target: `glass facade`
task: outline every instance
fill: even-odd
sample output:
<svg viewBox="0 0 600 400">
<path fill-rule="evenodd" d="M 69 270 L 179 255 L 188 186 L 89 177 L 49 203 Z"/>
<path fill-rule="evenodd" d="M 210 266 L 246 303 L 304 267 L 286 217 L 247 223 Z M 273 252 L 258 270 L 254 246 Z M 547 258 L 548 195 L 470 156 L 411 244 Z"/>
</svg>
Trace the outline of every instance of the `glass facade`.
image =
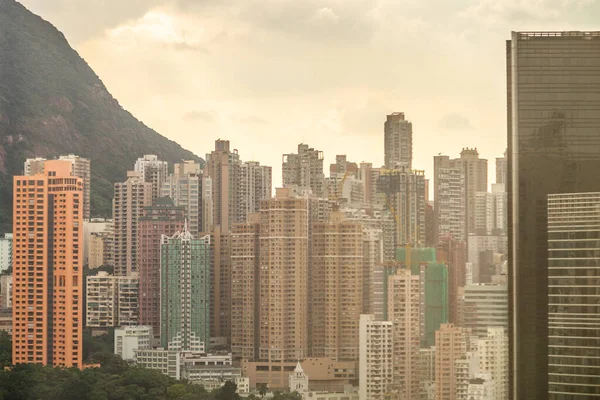
<svg viewBox="0 0 600 400">
<path fill-rule="evenodd" d="M 548 317 L 549 328 L 548 345 L 549 399 L 561 399 L 584 398 L 600 396 L 600 193 L 580 193 L 548 195 L 548 290 L 549 294 Z"/>
<path fill-rule="evenodd" d="M 552 194 L 600 191 L 600 111 L 600 32 L 513 32 L 512 39 L 507 44 L 508 156 L 509 240 L 509 273 L 510 395 L 512 399 L 544 400 L 549 398 L 548 373 L 548 272 L 547 195 Z"/>
<path fill-rule="evenodd" d="M 161 346 L 167 350 L 198 351 L 204 351 L 210 343 L 210 236 L 196 239 L 185 229 L 171 237 L 163 236 L 161 242 Z"/>
</svg>

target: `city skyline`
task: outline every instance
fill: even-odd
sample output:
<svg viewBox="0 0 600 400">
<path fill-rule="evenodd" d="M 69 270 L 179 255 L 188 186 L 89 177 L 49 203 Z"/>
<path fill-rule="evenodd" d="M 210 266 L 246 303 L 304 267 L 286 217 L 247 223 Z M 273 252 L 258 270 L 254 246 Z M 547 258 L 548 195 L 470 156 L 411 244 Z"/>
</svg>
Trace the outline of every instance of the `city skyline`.
<svg viewBox="0 0 600 400">
<path fill-rule="evenodd" d="M 84 19 L 88 12 L 95 24 L 86 26 L 69 18 L 68 1 L 58 3 L 35 0 L 23 0 L 26 6 L 63 29 L 70 42 L 98 73 L 119 102 L 148 125 L 201 156 L 212 150 L 212 143 L 219 138 L 231 141 L 244 160 L 257 160 L 274 168 L 273 183 L 281 182 L 279 153 L 291 153 L 301 141 L 324 151 L 326 164 L 333 162 L 340 142 L 348 143 L 346 153 L 350 159 L 384 165 L 381 133 L 386 114 L 403 111 L 414 125 L 414 165 L 416 169 L 434 170 L 430 154 L 441 153 L 455 157 L 463 147 L 477 147 L 482 157 L 491 160 L 502 155 L 506 146 L 505 129 L 504 52 L 503 45 L 511 30 L 535 30 L 550 29 L 581 30 L 591 28 L 594 4 L 581 2 L 565 3 L 549 0 L 528 4 L 506 0 L 495 5 L 485 1 L 443 2 L 407 2 L 399 11 L 389 2 L 354 1 L 347 11 L 337 1 L 309 2 L 301 7 L 288 2 L 255 4 L 269 19 L 260 27 L 261 21 L 238 1 L 211 1 L 209 5 L 197 8 L 182 1 L 190 15 L 185 15 L 169 0 L 134 2 L 115 11 L 112 1 L 80 10 Z M 318 42 L 315 34 L 308 32 L 306 38 L 299 37 L 310 24 L 310 17 L 321 9 L 328 9 L 339 18 L 338 22 L 323 26 L 324 44 Z M 406 65 L 402 51 L 390 59 L 395 66 L 378 70 L 372 64 L 388 63 L 392 45 L 414 54 L 416 66 Z M 362 40 L 352 34 L 352 21 L 361 21 L 371 15 L 381 20 L 381 25 L 369 20 L 357 27 L 367 29 L 368 34 Z M 304 54 L 309 48 L 317 47 L 317 57 L 324 57 L 324 64 L 298 59 L 299 66 L 294 65 L 295 54 Z M 334 56 L 347 61 L 348 72 L 336 75 L 332 71 Z M 331 48 L 346 37 L 355 42 L 356 51 Z M 276 22 L 279 15 L 287 22 L 296 10 L 299 18 L 292 29 Z M 203 48 L 202 43 L 216 37 L 221 32 L 223 51 L 215 47 L 218 41 Z M 413 23 L 393 25 L 388 13 Z M 439 25 L 440 18 L 447 18 L 449 26 L 446 38 Z M 269 58 L 269 63 L 247 54 L 253 50 Z M 252 47 L 244 52 L 234 43 L 238 39 Z M 279 142 L 275 152 L 267 151 L 267 146 L 275 139 Z M 223 16 L 231 16 L 231 27 L 223 28 Z M 494 165 L 489 166 L 489 181 L 493 183 Z M 159 53 L 160 64 L 148 63 Z M 263 84 L 266 95 L 260 96 L 258 84 Z M 180 63 L 191 63 L 195 68 L 191 71 Z M 290 49 L 281 46 L 283 40 L 290 41 Z M 465 31 L 465 22 L 473 22 L 473 27 Z M 474 15 L 491 14 L 474 21 Z M 231 64 L 247 66 L 246 72 Z M 232 55 L 245 58 L 240 64 Z M 429 78 L 438 83 L 429 88 Z M 261 45 L 257 40 L 264 36 L 266 42 Z M 264 82 L 273 75 L 273 83 Z M 314 76 L 304 70 L 315 70 Z"/>
</svg>

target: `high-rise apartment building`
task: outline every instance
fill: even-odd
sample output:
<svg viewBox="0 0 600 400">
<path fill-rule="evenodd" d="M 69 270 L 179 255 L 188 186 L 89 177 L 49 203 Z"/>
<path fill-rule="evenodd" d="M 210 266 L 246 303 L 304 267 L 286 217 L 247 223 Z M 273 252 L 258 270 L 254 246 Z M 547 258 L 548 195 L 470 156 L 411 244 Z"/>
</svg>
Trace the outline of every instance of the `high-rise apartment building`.
<svg viewBox="0 0 600 400">
<path fill-rule="evenodd" d="M 419 275 L 413 275 L 410 269 L 401 269 L 388 278 L 388 319 L 394 323 L 393 331 L 394 377 L 393 381 L 395 389 L 399 391 L 400 398 L 408 400 L 412 399 L 417 400 L 419 392 L 419 352 L 421 340 L 420 331 L 420 311 L 421 307 L 420 300 L 420 280 Z"/>
<path fill-rule="evenodd" d="M 185 211 L 185 215 L 190 233 L 197 235 L 203 231 L 203 219 L 205 215 L 203 212 L 203 205 L 206 200 L 203 195 L 203 177 L 201 173 L 191 172 L 183 174 L 175 173 L 166 178 L 162 186 L 161 192 L 161 196 L 171 198 L 176 206 L 183 207 Z M 190 170 L 192 165 L 199 169 L 199 164 L 185 164 L 184 167 L 176 168 L 177 172 Z"/>
<path fill-rule="evenodd" d="M 233 358 L 238 359 L 253 360 L 257 358 L 258 353 L 260 302 L 258 287 L 260 280 L 260 214 L 249 214 L 246 222 L 233 225 L 231 235 L 231 347 Z"/>
<path fill-rule="evenodd" d="M 86 277 L 86 327 L 104 330 L 109 327 L 118 326 L 134 326 L 138 324 L 138 291 L 139 285 L 137 277 L 119 276 L 110 275 L 104 271 L 100 271 L 95 275 Z"/>
<path fill-rule="evenodd" d="M 13 233 L 6 233 L 0 239 L 0 273 L 7 270 L 12 267 L 13 255 Z"/>
<path fill-rule="evenodd" d="M 438 262 L 445 263 L 447 267 L 448 275 L 448 321 L 456 324 L 458 320 L 458 289 L 465 286 L 466 282 L 466 264 L 467 252 L 465 242 L 456 240 L 451 235 L 447 235 L 439 238 L 436 252 Z"/>
<path fill-rule="evenodd" d="M 565 398 L 563 393 L 569 393 L 572 398 L 596 397 L 600 396 L 600 375 L 598 371 L 598 361 L 595 357 L 600 356 L 600 305 L 598 298 L 600 291 L 600 280 L 598 242 L 600 238 L 600 192 L 556 194 L 548 194 L 548 273 L 548 361 L 549 399 Z"/>
<path fill-rule="evenodd" d="M 88 264 L 89 269 L 94 269 L 98 268 L 104 264 L 104 258 L 105 250 L 104 252 L 105 237 L 107 234 L 105 233 L 91 232 L 88 238 L 88 244 L 86 248 Z"/>
<path fill-rule="evenodd" d="M 463 239 L 470 233 L 476 233 L 476 192 L 487 192 L 487 160 L 479 158 L 477 149 L 466 148 L 461 151 L 460 158 L 451 159 L 447 156 L 440 155 L 434 157 L 434 189 L 436 220 L 438 234 L 452 233 L 456 238 Z M 462 213 L 465 219 L 464 228 L 464 234 L 459 233 L 460 225 L 457 219 Z M 459 192 L 462 192 L 462 205 L 459 199 Z"/>
<path fill-rule="evenodd" d="M 368 227 L 363 226 L 363 274 L 362 278 L 363 284 L 362 292 L 363 296 L 363 314 L 372 314 L 375 312 L 372 310 L 374 290 L 374 273 L 377 266 L 382 264 L 383 260 L 383 230 L 381 229 Z"/>
<path fill-rule="evenodd" d="M 433 225 L 434 235 L 434 246 L 440 237 L 449 234 L 460 240 L 466 238 L 466 191 L 464 170 L 447 156 L 438 155 L 434 157 L 434 221 Z"/>
<path fill-rule="evenodd" d="M 158 339 L 160 335 L 160 301 L 161 243 L 162 235 L 172 236 L 177 232 L 183 230 L 185 221 L 185 209 L 174 205 L 170 197 L 160 197 L 155 200 L 153 205 L 144 208 L 143 215 L 139 220 L 138 230 L 139 234 L 139 265 L 138 269 L 139 277 L 139 324 L 153 327 L 153 333 Z"/>
<path fill-rule="evenodd" d="M 311 348 L 313 357 L 328 357 L 335 361 L 342 360 L 358 360 L 359 342 L 359 320 L 363 305 L 363 232 L 361 223 L 345 220 L 342 213 L 334 212 L 331 216 L 329 222 L 313 222 L 311 240 L 312 253 L 311 257 L 312 283 L 310 295 L 311 325 Z"/>
<path fill-rule="evenodd" d="M 496 160 L 496 183 L 499 184 L 506 184 L 507 182 L 507 171 L 508 167 L 507 158 L 507 150 L 506 150 L 503 157 L 497 157 Z"/>
<path fill-rule="evenodd" d="M 305 359 L 307 355 L 308 345 L 307 329 L 308 325 L 308 247 L 309 243 L 308 232 L 309 219 L 307 199 L 293 197 L 290 188 L 277 188 L 275 198 L 261 202 L 260 223 L 260 270 L 261 274 L 259 283 L 260 307 L 259 359 L 273 362 Z"/>
<path fill-rule="evenodd" d="M 208 347 L 210 342 L 210 235 L 202 238 L 194 238 L 185 226 L 183 230 L 170 237 L 166 235 L 162 236 L 160 248 L 161 264 L 160 282 L 161 330 L 161 346 L 168 350 L 191 351 L 202 351 Z"/>
<path fill-rule="evenodd" d="M 412 171 L 405 167 L 399 169 L 381 171 L 377 186 L 378 191 L 385 195 L 386 203 L 387 207 L 393 215 L 395 222 L 395 248 L 409 244 L 415 246 L 419 246 L 424 245 L 426 229 L 425 228 L 426 182 L 423 171 Z"/>
<path fill-rule="evenodd" d="M 86 277 L 86 328 L 105 329 L 118 325 L 118 294 L 117 290 L 118 286 L 118 279 L 104 271 L 101 271 L 94 275 Z"/>
<path fill-rule="evenodd" d="M 494 398 L 498 400 L 508 399 L 508 333 L 506 328 L 494 327 L 488 328 L 485 336 L 478 340 L 477 349 L 479 357 L 479 368 L 481 372 L 489 374 L 490 378 L 491 393 L 487 398 Z"/>
<path fill-rule="evenodd" d="M 384 139 L 385 167 L 388 169 L 397 169 L 403 167 L 410 169 L 412 168 L 412 123 L 406 120 L 404 112 L 395 112 L 387 116 L 384 126 Z"/>
<path fill-rule="evenodd" d="M 549 365 L 554 363 L 548 357 L 549 326 L 548 315 L 544 312 L 557 298 L 549 295 L 549 275 L 557 276 L 554 269 L 548 270 L 548 241 L 547 194 L 598 192 L 600 188 L 597 172 L 600 167 L 600 116 L 596 111 L 600 105 L 600 95 L 594 82 L 600 77 L 600 34 L 596 32 L 569 31 L 565 32 L 513 32 L 511 40 L 507 44 L 508 146 L 509 250 L 510 364 L 511 398 L 534 400 L 560 397 L 550 393 L 548 382 Z M 585 392 L 589 386 L 568 385 L 565 378 L 562 385 L 552 384 L 552 392 Z M 578 267 L 578 259 L 567 262 L 567 266 Z M 592 382 L 581 378 L 578 382 Z"/>
<path fill-rule="evenodd" d="M 84 192 L 82 179 L 72 175 L 72 164 L 67 161 L 45 161 L 43 173 L 26 176 L 15 176 L 13 180 L 13 245 L 13 363 L 33 363 L 82 368 L 83 288 L 83 263 L 82 244 Z"/>
<path fill-rule="evenodd" d="M 210 307 L 211 321 L 210 327 L 211 333 L 211 338 L 221 338 L 229 343 L 231 336 L 231 319 L 232 295 L 230 233 L 229 231 L 224 231 L 221 226 L 211 226 L 210 235 L 211 259 L 210 277 L 211 303 Z"/>
<path fill-rule="evenodd" d="M 157 155 L 145 155 L 142 157 L 137 159 L 133 170 L 141 174 L 141 179 L 145 182 L 151 183 L 152 187 L 152 202 L 162 195 L 161 191 L 164 181 L 169 177 L 168 162 L 159 160 Z"/>
<path fill-rule="evenodd" d="M 419 372 L 419 395 L 418 399 L 423 400 L 434 400 L 435 386 L 435 346 L 424 348 L 419 349 L 419 362 L 418 366 Z"/>
<path fill-rule="evenodd" d="M 377 321 L 374 315 L 370 314 L 362 314 L 360 317 L 360 339 L 359 362 L 359 400 L 381 400 L 386 399 L 393 384 L 394 369 L 393 342 L 393 322 L 389 321 Z"/>
<path fill-rule="evenodd" d="M 313 195 L 320 197 L 325 197 L 325 191 L 323 165 L 323 152 L 310 147 L 306 144 L 298 144 L 298 154 L 283 154 L 282 163 L 283 183 L 284 187 L 296 187 L 302 190 L 310 189 Z"/>
<path fill-rule="evenodd" d="M 70 162 L 72 175 L 81 178 L 83 181 L 84 203 L 84 220 L 90 220 L 90 195 L 91 177 L 90 160 L 73 154 L 68 155 L 60 156 L 59 159 Z M 38 174 L 43 174 L 44 172 L 45 158 L 33 158 L 31 159 L 27 159 L 24 163 L 24 175 L 28 176 Z"/>
<path fill-rule="evenodd" d="M 136 273 L 139 265 L 138 256 L 138 247 L 139 235 L 138 226 L 139 220 L 143 215 L 144 208 L 152 205 L 152 183 L 144 181 L 140 173 L 132 171 L 127 172 L 128 179 L 124 182 L 115 183 L 114 188 L 113 211 L 113 218 L 114 228 L 113 235 L 114 257 L 114 271 L 116 276 L 130 276 Z"/>
<path fill-rule="evenodd" d="M 272 168 L 269 166 L 263 166 L 255 161 L 248 161 L 240 164 L 238 171 L 239 175 L 237 179 L 238 185 L 236 189 L 238 193 L 237 198 L 238 203 L 236 207 L 235 223 L 244 223 L 248 214 L 260 211 L 260 201 L 271 197 L 272 193 Z"/>
<path fill-rule="evenodd" d="M 217 140 L 215 143 L 215 150 L 206 156 L 206 163 L 204 169 L 204 176 L 211 178 L 212 193 L 213 197 L 212 201 L 213 209 L 213 225 L 220 225 L 225 232 L 229 231 L 231 224 L 235 222 L 238 188 L 239 182 L 238 182 L 240 163 L 240 158 L 237 149 L 231 151 L 229 141 L 225 140 Z"/>
<path fill-rule="evenodd" d="M 466 358 L 467 350 L 467 341 L 468 331 L 463 328 L 457 327 L 452 324 L 443 324 L 435 334 L 436 338 L 436 363 L 435 367 L 436 381 L 435 400 L 453 400 L 457 399 L 457 361 Z"/>
</svg>

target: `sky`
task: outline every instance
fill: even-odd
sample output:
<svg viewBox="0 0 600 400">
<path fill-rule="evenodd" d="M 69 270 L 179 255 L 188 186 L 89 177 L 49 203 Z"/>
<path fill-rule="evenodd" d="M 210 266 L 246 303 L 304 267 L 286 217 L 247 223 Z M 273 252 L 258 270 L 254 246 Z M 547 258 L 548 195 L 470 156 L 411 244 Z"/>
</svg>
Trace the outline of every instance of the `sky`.
<svg viewBox="0 0 600 400">
<path fill-rule="evenodd" d="M 388 113 L 403 112 L 413 124 L 413 169 L 423 169 L 432 178 L 433 156 L 440 153 L 457 158 L 463 147 L 476 148 L 489 162 L 490 184 L 494 182 L 495 158 L 502 156 L 506 147 L 506 88 L 505 43 L 513 30 L 597 30 L 600 0 L 94 0 L 20 0 L 27 8 L 54 24 L 95 71 L 121 105 L 158 132 L 202 157 L 213 149 L 215 139 L 228 139 L 244 161 L 255 160 L 273 167 L 273 187 L 281 186 L 281 154 L 296 152 L 299 142 L 324 151 L 326 170 L 337 154 L 347 154 L 349 161 L 383 164 L 383 124 Z"/>
</svg>

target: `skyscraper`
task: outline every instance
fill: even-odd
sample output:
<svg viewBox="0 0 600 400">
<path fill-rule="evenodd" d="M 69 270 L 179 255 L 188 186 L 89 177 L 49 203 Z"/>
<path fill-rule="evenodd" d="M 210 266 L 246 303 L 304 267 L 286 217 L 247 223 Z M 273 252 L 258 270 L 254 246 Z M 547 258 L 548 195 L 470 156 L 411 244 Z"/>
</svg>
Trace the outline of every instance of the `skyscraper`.
<svg viewBox="0 0 600 400">
<path fill-rule="evenodd" d="M 448 274 L 447 290 L 448 296 L 448 321 L 456 324 L 458 321 L 458 288 L 466 286 L 466 262 L 467 254 L 465 242 L 456 240 L 450 235 L 445 235 L 439 239 L 437 247 L 437 258 L 438 262 L 446 263 Z"/>
<path fill-rule="evenodd" d="M 513 32 L 511 40 L 507 42 L 508 152 L 509 242 L 509 311 L 511 316 L 509 328 L 511 399 L 549 399 L 548 365 L 552 363 L 548 356 L 548 316 L 549 298 L 554 304 L 555 296 L 549 297 L 549 276 L 548 261 L 548 213 L 547 208 L 548 194 L 595 192 L 600 191 L 600 182 L 597 177 L 600 166 L 600 114 L 596 113 L 600 105 L 600 95 L 595 82 L 600 78 L 600 32 Z M 569 268 L 579 267 L 579 260 L 563 260 Z M 571 387 L 552 384 L 552 392 Z M 572 258 L 568 252 L 563 258 Z"/>
<path fill-rule="evenodd" d="M 436 381 L 436 400 L 453 400 L 457 399 L 457 361 L 466 358 L 467 352 L 467 344 L 468 330 L 449 324 L 443 324 L 435 334 L 435 338 L 436 348 L 435 353 L 436 363 L 435 367 Z"/>
<path fill-rule="evenodd" d="M 388 169 L 395 169 L 405 167 L 412 170 L 412 123 L 406 120 L 404 112 L 395 112 L 387 116 L 384 126 L 384 141 L 385 167 Z"/>
<path fill-rule="evenodd" d="M 139 172 L 129 171 L 127 181 L 120 183 L 115 183 L 114 188 L 113 210 L 114 236 L 113 242 L 114 250 L 114 271 L 116 276 L 130 276 L 136 273 L 139 265 L 138 260 L 138 226 L 139 218 L 142 217 L 144 208 L 152 205 L 152 184 L 144 181 Z"/>
<path fill-rule="evenodd" d="M 282 166 L 283 182 L 284 187 L 295 187 L 301 190 L 311 190 L 314 195 L 318 197 L 325 197 L 323 165 L 323 152 L 310 147 L 306 144 L 298 144 L 298 154 L 283 154 Z"/>
<path fill-rule="evenodd" d="M 14 245 L 13 278 L 13 363 L 33 363 L 82 368 L 83 288 L 82 272 L 83 262 L 82 246 L 83 222 L 83 180 L 72 175 L 72 164 L 67 161 L 45 161 L 43 172 L 29 176 L 14 176 L 13 225 Z"/>
<path fill-rule="evenodd" d="M 228 232 L 231 225 L 235 220 L 237 201 L 239 169 L 240 165 L 240 158 L 237 149 L 231 151 L 229 141 L 225 140 L 217 140 L 215 143 L 215 150 L 206 155 L 206 163 L 204 169 L 204 176 L 211 178 L 213 201 L 213 225 L 220 225 L 224 232 Z"/>
<path fill-rule="evenodd" d="M 157 198 L 161 196 L 161 191 L 163 183 L 168 177 L 168 162 L 159 160 L 157 155 L 144 155 L 142 158 L 138 158 L 134 166 L 134 171 L 139 172 L 143 181 L 148 182 L 152 184 L 152 201 L 156 200 Z"/>
<path fill-rule="evenodd" d="M 549 294 L 548 321 L 549 399 L 564 398 L 564 393 L 570 393 L 573 398 L 595 397 L 600 396 L 600 375 L 597 368 L 600 345 L 600 305 L 598 298 L 600 291 L 600 279 L 598 243 L 600 236 L 600 192 L 589 193 L 548 194 L 548 290 Z"/>
<path fill-rule="evenodd" d="M 312 269 L 312 284 L 310 296 L 312 357 L 328 357 L 334 360 L 358 360 L 359 342 L 359 320 L 363 303 L 363 232 L 361 223 L 345 220 L 341 212 L 333 212 L 328 222 L 313 222 L 311 241 L 312 252 L 310 268 Z"/>
<path fill-rule="evenodd" d="M 231 235 L 231 348 L 234 359 L 241 359 L 252 360 L 256 359 L 258 352 L 260 302 L 259 293 L 256 289 L 260 281 L 260 214 L 249 214 L 247 222 L 233 225 Z"/>
<path fill-rule="evenodd" d="M 437 245 L 439 238 L 450 233 L 459 240 L 466 238 L 466 194 L 465 177 L 463 169 L 447 156 L 438 155 L 434 157 L 434 206 L 433 237 L 434 245 Z"/>
<path fill-rule="evenodd" d="M 161 292 L 161 343 L 162 347 L 169 350 L 192 351 L 202 351 L 209 346 L 210 338 L 210 235 L 202 238 L 194 238 L 185 226 L 183 230 L 170 237 L 163 234 L 161 241 Z"/>
<path fill-rule="evenodd" d="M 496 183 L 499 184 L 506 184 L 507 178 L 507 151 L 505 151 L 503 157 L 497 157 L 496 160 Z"/>
<path fill-rule="evenodd" d="M 242 223 L 246 221 L 246 216 L 250 213 L 258 212 L 260 208 L 260 201 L 271 197 L 272 191 L 272 168 L 269 166 L 264 166 L 255 161 L 250 161 L 241 163 L 238 171 L 237 202 L 235 219 L 234 223 Z"/>
<path fill-rule="evenodd" d="M 400 393 L 400 398 L 410 400 L 417 400 L 419 392 L 419 351 L 421 339 L 420 334 L 420 280 L 419 275 L 412 275 L 411 269 L 401 269 L 388 278 L 388 319 L 394 323 L 393 333 L 394 361 L 394 386 Z"/>
<path fill-rule="evenodd" d="M 175 172 L 166 178 L 162 185 L 161 192 L 161 196 L 166 197 L 170 197 L 176 205 L 184 208 L 188 225 L 188 229 L 192 235 L 197 235 L 203 231 L 203 220 L 206 216 L 203 210 L 203 203 L 208 200 L 212 203 L 212 199 L 206 199 L 203 194 L 203 185 L 204 181 L 199 164 L 185 162 L 181 164 L 175 164 Z"/>
<path fill-rule="evenodd" d="M 231 337 L 231 302 L 232 296 L 230 238 L 230 231 L 224 231 L 221 226 L 217 225 L 211 227 L 210 233 L 211 263 L 210 272 L 211 314 L 211 337 L 229 342 Z"/>
<path fill-rule="evenodd" d="M 260 280 L 259 284 L 260 308 L 259 358 L 271 362 L 300 360 L 307 356 L 308 344 L 307 326 L 308 322 L 307 312 L 308 308 L 308 225 L 309 225 L 307 200 L 293 197 L 290 188 L 277 188 L 275 198 L 261 201 L 260 224 Z"/>
<path fill-rule="evenodd" d="M 153 206 L 144 208 L 144 214 L 139 220 L 139 269 L 139 325 L 151 326 L 156 337 L 160 337 L 160 281 L 161 261 L 160 252 L 162 235 L 172 236 L 183 229 L 185 220 L 185 209 L 174 205 L 173 201 L 168 196 L 156 199 Z"/>
<path fill-rule="evenodd" d="M 71 173 L 75 176 L 81 178 L 83 181 L 84 203 L 84 220 L 90 220 L 90 197 L 91 177 L 90 160 L 73 154 L 60 156 L 59 159 L 71 162 Z M 27 175 L 32 175 L 44 173 L 44 166 L 46 159 L 37 157 L 39 158 L 33 158 L 27 159 L 24 163 L 24 174 Z"/>
<path fill-rule="evenodd" d="M 394 367 L 393 346 L 393 322 L 389 321 L 377 321 L 374 315 L 370 314 L 361 314 L 360 319 L 359 382 L 360 386 L 359 391 L 359 400 L 382 400 L 386 398 L 393 383 Z"/>
</svg>

